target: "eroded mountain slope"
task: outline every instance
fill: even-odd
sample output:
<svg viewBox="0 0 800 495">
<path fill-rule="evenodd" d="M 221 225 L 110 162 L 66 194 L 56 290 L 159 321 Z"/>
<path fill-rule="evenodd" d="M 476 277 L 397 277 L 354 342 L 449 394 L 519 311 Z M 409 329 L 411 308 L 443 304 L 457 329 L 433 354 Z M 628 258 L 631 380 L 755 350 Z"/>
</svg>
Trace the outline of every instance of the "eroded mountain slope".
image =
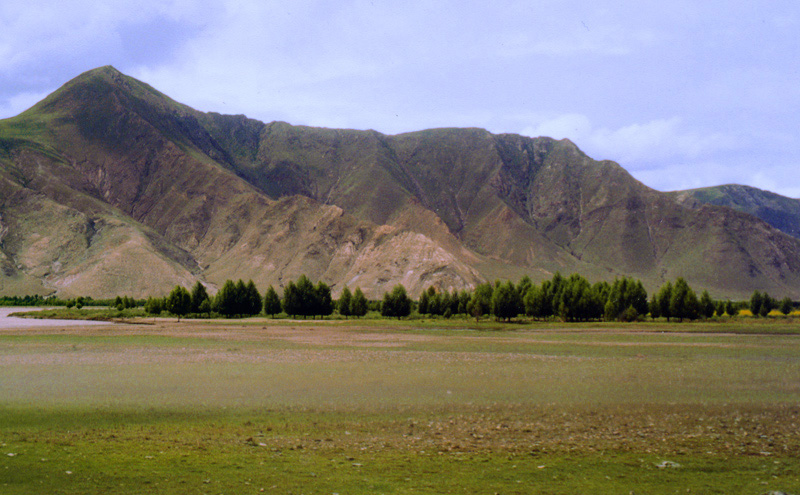
<svg viewBox="0 0 800 495">
<path fill-rule="evenodd" d="M 267 124 L 244 117 L 202 113 L 175 102 L 145 84 L 106 67 L 83 74 L 20 116 L 0 122 L 0 162 L 4 190 L 0 206 L 0 263 L 4 288 L 98 295 L 162 293 L 174 285 L 203 280 L 213 286 L 229 278 L 251 278 L 261 286 L 281 284 L 303 273 L 334 285 L 358 284 L 373 298 L 400 281 L 416 294 L 425 286 L 468 287 L 488 278 L 549 278 L 554 271 L 579 272 L 596 281 L 626 274 L 643 279 L 650 289 L 679 275 L 719 296 L 742 297 L 757 289 L 800 297 L 800 242 L 749 215 L 720 207 L 689 208 L 671 196 L 645 187 L 614 162 L 592 160 L 567 140 L 492 134 L 480 129 L 439 129 L 389 136 L 373 131 L 310 128 L 277 122 Z"/>
</svg>

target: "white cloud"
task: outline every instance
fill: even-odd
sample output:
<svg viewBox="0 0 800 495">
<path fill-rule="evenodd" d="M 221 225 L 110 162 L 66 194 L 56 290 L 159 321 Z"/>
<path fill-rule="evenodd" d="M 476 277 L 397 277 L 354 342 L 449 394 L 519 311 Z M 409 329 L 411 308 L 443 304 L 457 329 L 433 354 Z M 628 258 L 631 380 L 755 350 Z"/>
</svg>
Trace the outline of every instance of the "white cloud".
<svg viewBox="0 0 800 495">
<path fill-rule="evenodd" d="M 526 57 L 540 55 L 559 57 L 596 55 L 605 56 L 623 56 L 648 47 L 657 41 L 658 37 L 654 31 L 646 29 L 627 29 L 619 25 L 597 25 L 591 30 L 583 20 L 579 23 L 572 17 L 570 25 L 565 25 L 551 33 L 544 33 L 532 30 L 517 33 L 515 38 L 506 39 L 500 52 L 501 55 L 515 57 Z"/>
<path fill-rule="evenodd" d="M 718 161 L 713 158 L 706 160 L 692 160 L 676 162 L 666 162 L 654 169 L 634 170 L 630 173 L 640 181 L 659 190 L 666 191 L 683 190 L 727 184 L 742 184 L 773 192 L 787 197 L 800 199 L 800 187 L 796 179 L 798 167 L 792 164 L 784 165 L 771 165 L 767 167 L 755 167 L 745 158 Z"/>
<path fill-rule="evenodd" d="M 177 22 L 192 24 L 195 14 L 204 8 L 200 2 L 185 0 L 162 1 L 156 0 L 142 0 L 135 2 L 109 2 L 102 0 L 67 1 L 43 0 L 33 2 L 16 0 L 6 0 L 0 4 L 0 53 L 7 55 L 0 58 L 0 70 L 9 71 L 44 64 L 39 70 L 49 70 L 48 65 L 59 66 L 66 61 L 80 61 L 91 64 L 93 59 L 102 64 L 105 58 L 109 64 L 122 52 L 136 50 L 135 43 L 149 36 L 165 34 L 145 31 L 137 33 L 140 39 L 126 40 L 122 35 L 126 27 L 133 26 L 155 20 L 160 21 L 167 19 Z M 156 52 L 149 55 L 159 57 Z"/>
<path fill-rule="evenodd" d="M 19 114 L 28 109 L 46 97 L 48 93 L 20 93 L 15 95 L 4 101 L 0 101 L 0 118 L 11 117 Z"/>
<path fill-rule="evenodd" d="M 522 130 L 522 134 L 533 136 L 548 136 L 556 138 L 568 138 L 595 158 L 615 160 L 630 170 L 641 169 L 670 160 L 693 160 L 735 148 L 739 145 L 736 140 L 719 132 L 704 132 L 687 129 L 681 118 L 658 119 L 643 123 L 635 123 L 615 129 L 611 128 L 594 126 L 587 116 L 580 114 L 565 114 L 550 118 Z"/>
</svg>

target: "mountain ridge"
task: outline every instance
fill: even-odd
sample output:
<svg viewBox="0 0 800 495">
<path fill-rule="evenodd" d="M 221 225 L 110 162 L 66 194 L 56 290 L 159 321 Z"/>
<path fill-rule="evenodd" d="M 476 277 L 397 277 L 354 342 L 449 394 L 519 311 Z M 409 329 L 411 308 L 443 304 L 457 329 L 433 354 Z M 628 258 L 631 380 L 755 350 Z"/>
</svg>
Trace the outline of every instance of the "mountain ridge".
<svg viewBox="0 0 800 495">
<path fill-rule="evenodd" d="M 678 275 L 721 296 L 741 297 L 755 288 L 800 296 L 800 242 L 748 215 L 726 208 L 686 204 L 640 183 L 615 162 L 591 160 L 571 141 L 491 133 L 482 129 L 444 128 L 392 135 L 371 131 L 315 128 L 201 112 L 176 102 L 149 86 L 107 66 L 82 74 L 19 116 L 0 121 L 0 174 L 5 188 L 0 206 L 0 290 L 27 290 L 39 283 L 41 293 L 54 290 L 61 294 L 114 295 L 120 291 L 115 273 L 136 273 L 123 259 L 111 268 L 108 252 L 102 255 L 74 243 L 63 251 L 40 249 L 42 233 L 24 234 L 25 227 L 41 230 L 29 212 L 36 209 L 83 219 L 83 226 L 98 220 L 125 230 L 130 256 L 148 253 L 151 264 L 170 276 L 130 277 L 134 296 L 163 292 L 176 283 L 186 285 L 200 279 L 212 288 L 228 278 L 253 278 L 260 285 L 280 285 L 304 273 L 341 289 L 345 283 L 360 284 L 372 298 L 402 281 L 414 294 L 428 285 L 465 288 L 484 280 L 530 275 L 535 279 L 548 278 L 556 271 L 578 271 L 595 280 L 627 275 L 643 279 L 651 289 Z M 81 266 L 93 266 L 105 258 L 105 271 L 92 272 L 97 284 L 72 285 L 66 271 L 77 277 Z M 29 195 L 29 203 L 19 207 L 8 199 L 23 192 Z M 25 255 L 38 250 L 50 254 L 40 259 Z"/>
<path fill-rule="evenodd" d="M 772 192 L 737 184 L 727 184 L 723 185 L 682 191 L 675 191 L 670 193 L 681 203 L 691 208 L 696 208 L 701 205 L 708 204 L 727 207 L 753 215 L 760 218 L 779 230 L 800 239 L 800 199 L 789 198 Z"/>
</svg>

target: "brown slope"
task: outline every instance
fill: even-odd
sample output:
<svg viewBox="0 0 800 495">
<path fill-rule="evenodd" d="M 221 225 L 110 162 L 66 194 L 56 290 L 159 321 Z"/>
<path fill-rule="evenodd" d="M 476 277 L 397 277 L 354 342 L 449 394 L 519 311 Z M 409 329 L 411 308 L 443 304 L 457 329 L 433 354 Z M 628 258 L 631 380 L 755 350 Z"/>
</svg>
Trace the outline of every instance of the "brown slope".
<svg viewBox="0 0 800 495">
<path fill-rule="evenodd" d="M 163 241 L 160 253 L 171 256 L 171 267 L 193 268 L 194 275 L 217 285 L 228 278 L 252 278 L 263 287 L 268 283 L 277 284 L 302 273 L 340 285 L 342 280 L 370 283 L 364 292 L 376 297 L 402 278 L 413 291 L 422 290 L 422 282 L 465 288 L 478 280 L 473 270 L 425 236 L 414 236 L 396 228 L 382 228 L 302 197 L 291 197 L 275 202 L 227 169 L 236 158 L 217 143 L 197 121 L 204 115 L 177 104 L 147 86 L 107 67 L 81 75 L 26 113 L 0 127 L 0 138 L 5 150 L 5 168 L 16 172 L 15 181 L 54 202 L 66 204 L 94 220 L 105 209 L 129 216 L 126 225 L 141 227 L 143 238 Z M 137 254 L 145 248 L 126 245 L 125 260 L 118 261 L 117 243 L 97 253 L 77 245 L 64 250 L 97 263 L 96 256 L 113 267 L 92 275 L 103 280 L 96 283 L 112 294 L 130 274 L 117 267 L 145 259 Z M 189 281 L 181 270 L 160 270 L 158 280 L 138 278 L 146 293 L 163 292 L 176 282 L 186 286 Z M 32 207 L 20 204 L 0 213 L 22 216 Z M 27 238 L 13 246 L 13 256 L 31 248 Z M 10 136 L 10 129 L 27 129 L 28 140 Z"/>
<path fill-rule="evenodd" d="M 3 218 L 0 239 L 5 260 L 3 273 L 0 279 L 2 294 L 49 294 L 55 292 L 66 298 L 82 295 L 98 297 L 120 294 L 142 297 L 152 293 L 153 288 L 164 290 L 178 283 L 188 285 L 195 280 L 189 258 L 165 243 L 154 233 L 108 208 L 98 205 L 85 211 L 55 201 L 48 195 L 22 186 L 4 175 L 0 180 L 0 210 Z M 82 198 L 82 202 L 92 203 L 91 199 Z M 39 165 L 46 166 L 46 162 L 38 161 Z"/>
<path fill-rule="evenodd" d="M 593 161 L 568 141 L 493 134 L 478 129 L 439 129 L 393 136 L 367 132 L 292 127 L 285 124 L 271 124 L 261 133 L 255 160 L 235 164 L 250 177 L 274 176 L 284 179 L 270 182 L 269 194 L 276 197 L 285 193 L 300 193 L 337 205 L 357 215 L 424 232 L 437 239 L 453 239 L 475 255 L 473 263 L 485 277 L 531 275 L 544 277 L 555 271 L 579 271 L 595 279 L 625 274 L 642 278 L 651 289 L 679 275 L 719 296 L 743 297 L 756 288 L 780 294 L 798 295 L 800 245 L 752 219 L 720 209 L 690 210 L 669 196 L 645 187 L 615 163 Z M 422 217 L 421 210 L 436 216 L 440 222 L 409 222 L 409 217 Z"/>
</svg>

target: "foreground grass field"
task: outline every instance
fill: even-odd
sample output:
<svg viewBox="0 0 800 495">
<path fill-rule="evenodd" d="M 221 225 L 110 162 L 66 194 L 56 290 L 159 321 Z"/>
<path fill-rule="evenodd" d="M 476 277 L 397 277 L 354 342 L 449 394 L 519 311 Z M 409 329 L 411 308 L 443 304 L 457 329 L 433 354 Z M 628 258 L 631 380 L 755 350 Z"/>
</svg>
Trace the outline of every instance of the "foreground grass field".
<svg viewBox="0 0 800 495">
<path fill-rule="evenodd" d="M 0 330 L 0 493 L 569 493 L 737 493 L 800 492 L 800 337 L 793 323 L 729 323 L 717 325 L 474 325 L 464 322 L 275 322 L 265 319 L 234 322 L 149 320 L 139 325 Z"/>
</svg>

